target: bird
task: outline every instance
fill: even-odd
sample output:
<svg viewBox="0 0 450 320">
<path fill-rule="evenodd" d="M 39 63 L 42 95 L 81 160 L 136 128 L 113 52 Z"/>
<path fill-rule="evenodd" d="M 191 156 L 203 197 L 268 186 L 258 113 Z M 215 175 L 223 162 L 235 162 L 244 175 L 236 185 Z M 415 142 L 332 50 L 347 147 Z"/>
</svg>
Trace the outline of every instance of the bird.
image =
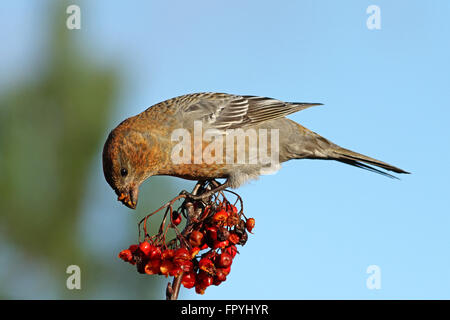
<svg viewBox="0 0 450 320">
<path fill-rule="evenodd" d="M 220 188 L 237 188 L 248 181 L 258 178 L 262 174 L 273 173 L 280 169 L 279 164 L 292 159 L 309 159 L 332 160 L 375 172 L 391 178 L 397 178 L 386 171 L 407 175 L 409 172 L 384 162 L 341 147 L 285 116 L 315 106 L 323 105 L 319 103 L 286 102 L 268 97 L 209 92 L 187 94 L 169 99 L 154 105 L 142 112 L 123 121 L 109 133 L 103 148 L 102 158 L 104 175 L 107 182 L 118 196 L 118 200 L 131 209 L 136 209 L 140 185 L 151 176 L 166 175 L 191 180 L 207 181 L 217 179 L 226 179 Z M 264 132 L 273 132 L 269 143 L 276 142 L 275 148 L 271 143 L 268 151 L 276 151 L 275 165 L 256 161 L 237 161 L 239 151 L 228 152 L 224 149 L 233 147 L 237 150 L 237 138 L 229 144 L 223 143 L 232 132 L 247 135 L 242 151 L 246 152 L 257 151 L 263 144 L 260 139 L 256 147 L 250 143 L 250 137 L 261 139 Z M 200 140 L 195 141 L 196 127 L 200 125 L 205 134 L 209 130 L 216 139 L 223 137 L 222 144 L 215 144 L 216 148 L 209 147 L 210 154 L 216 161 L 194 158 L 209 148 L 203 135 Z M 188 134 L 184 142 L 193 145 L 179 153 L 181 137 L 173 134 L 178 132 Z M 179 156 L 174 162 L 174 156 L 181 155 L 182 162 Z"/>
</svg>

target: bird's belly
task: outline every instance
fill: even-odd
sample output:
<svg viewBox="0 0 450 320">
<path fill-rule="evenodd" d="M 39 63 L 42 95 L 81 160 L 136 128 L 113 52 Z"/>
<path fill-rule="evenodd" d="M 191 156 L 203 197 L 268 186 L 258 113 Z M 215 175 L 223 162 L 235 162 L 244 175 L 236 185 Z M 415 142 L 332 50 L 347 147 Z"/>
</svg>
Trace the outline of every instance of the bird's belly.
<svg viewBox="0 0 450 320">
<path fill-rule="evenodd" d="M 173 165 L 169 168 L 165 168 L 165 170 L 162 170 L 161 174 L 165 175 L 169 175 L 185 179 L 192 180 L 197 180 L 219 178 L 224 178 L 228 177 L 229 173 L 229 169 L 227 165 L 213 164 L 179 164 L 177 165 Z"/>
<path fill-rule="evenodd" d="M 172 167 L 170 171 L 165 171 L 163 174 L 190 180 L 204 180 L 225 178 L 228 179 L 232 188 L 236 188 L 250 180 L 257 179 L 260 174 L 270 174 L 279 169 L 279 165 L 275 170 L 268 170 L 268 168 L 260 165 L 252 165 L 248 164 L 244 165 L 230 164 L 221 164 L 223 165 L 215 164 L 185 164 Z"/>
</svg>

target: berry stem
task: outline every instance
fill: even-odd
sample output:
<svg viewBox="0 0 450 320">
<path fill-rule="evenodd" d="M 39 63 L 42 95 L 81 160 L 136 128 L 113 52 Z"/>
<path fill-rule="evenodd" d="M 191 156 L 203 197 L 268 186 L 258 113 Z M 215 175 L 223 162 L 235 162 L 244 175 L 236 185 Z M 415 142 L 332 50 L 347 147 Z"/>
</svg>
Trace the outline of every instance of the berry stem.
<svg viewBox="0 0 450 320">
<path fill-rule="evenodd" d="M 183 272 L 181 272 L 178 276 L 174 277 L 173 282 L 171 283 L 169 282 L 167 286 L 166 293 L 166 300 L 177 300 L 178 298 L 179 293 L 181 285 L 181 281 L 183 276 Z M 190 223 L 192 220 L 193 210 L 189 210 L 189 213 L 185 229 L 182 233 L 183 235 L 190 225 Z M 203 181 L 199 181 L 195 186 L 191 194 L 193 195 L 197 195 L 197 193 L 200 188 L 203 184 L 204 183 Z M 193 205 L 190 201 L 184 205 L 188 207 L 193 208 Z"/>
<path fill-rule="evenodd" d="M 169 282 L 167 286 L 166 295 L 166 299 L 169 300 L 177 300 L 181 285 L 182 275 L 183 277 L 183 272 L 181 272 L 176 278 L 175 276 L 172 284 Z"/>
</svg>

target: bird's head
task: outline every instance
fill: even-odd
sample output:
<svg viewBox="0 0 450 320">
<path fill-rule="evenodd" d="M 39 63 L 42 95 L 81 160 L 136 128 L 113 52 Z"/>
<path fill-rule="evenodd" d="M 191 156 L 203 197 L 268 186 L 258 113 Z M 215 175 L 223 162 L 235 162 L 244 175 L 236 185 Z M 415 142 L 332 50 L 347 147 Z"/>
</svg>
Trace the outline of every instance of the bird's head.
<svg viewBox="0 0 450 320">
<path fill-rule="evenodd" d="M 104 146 L 103 153 L 103 169 L 106 180 L 118 196 L 118 200 L 131 209 L 135 209 L 138 201 L 139 187 L 143 181 L 152 175 L 149 169 L 149 136 L 143 133 L 130 129 L 122 125 L 120 125 L 110 133 Z"/>
</svg>

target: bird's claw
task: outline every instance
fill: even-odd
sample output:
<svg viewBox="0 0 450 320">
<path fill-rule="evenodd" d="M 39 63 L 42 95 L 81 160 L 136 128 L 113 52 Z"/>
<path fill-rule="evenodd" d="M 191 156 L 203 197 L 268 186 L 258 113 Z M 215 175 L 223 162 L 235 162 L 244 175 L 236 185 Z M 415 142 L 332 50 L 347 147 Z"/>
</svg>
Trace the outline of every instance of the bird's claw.
<svg viewBox="0 0 450 320">
<path fill-rule="evenodd" d="M 211 188 L 211 186 L 207 186 L 206 190 L 202 190 L 200 194 L 196 194 L 190 193 L 183 189 L 180 193 L 180 195 L 184 195 L 187 198 L 194 201 L 204 201 L 211 197 L 213 194 L 223 190 L 227 187 L 228 187 L 228 182 L 221 185 L 216 182 L 215 184 L 216 188 Z"/>
<path fill-rule="evenodd" d="M 195 195 L 191 193 L 186 191 L 187 190 L 182 190 L 180 193 L 180 195 L 184 195 L 187 199 L 194 201 L 203 201 L 212 195 L 207 192 L 203 194 Z"/>
<path fill-rule="evenodd" d="M 179 193 L 179 195 L 183 195 L 190 198 L 194 195 L 193 194 L 188 192 L 189 191 L 183 190 Z"/>
</svg>

